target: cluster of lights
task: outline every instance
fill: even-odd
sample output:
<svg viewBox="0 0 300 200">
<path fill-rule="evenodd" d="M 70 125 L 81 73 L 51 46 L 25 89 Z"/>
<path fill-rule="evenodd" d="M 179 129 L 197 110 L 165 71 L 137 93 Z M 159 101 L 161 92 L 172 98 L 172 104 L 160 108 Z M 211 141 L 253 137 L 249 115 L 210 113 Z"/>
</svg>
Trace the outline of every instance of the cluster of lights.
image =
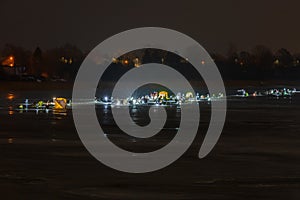
<svg viewBox="0 0 300 200">
<path fill-rule="evenodd" d="M 113 57 L 112 59 L 112 63 L 116 63 L 114 64 L 120 63 L 124 65 L 129 65 L 130 61 L 127 59 L 118 60 L 117 58 Z M 141 60 L 137 57 L 133 59 L 132 62 L 134 65 L 134 67 L 140 67 L 142 65 Z M 180 61 L 183 63 L 185 63 L 189 62 L 189 59 L 187 58 L 183 59 Z M 201 62 L 202 65 L 205 65 L 205 61 L 203 59 Z M 165 61 L 165 59 L 163 58 L 161 58 L 161 62 L 164 63 Z"/>
<path fill-rule="evenodd" d="M 15 65 L 15 58 L 12 56 L 10 56 L 2 62 L 2 65 L 4 65 L 12 67 Z"/>
<path fill-rule="evenodd" d="M 61 57 L 60 61 L 65 64 L 72 64 L 73 63 L 73 59 L 71 58 L 68 59 L 63 56 L 64 57 Z"/>
<path fill-rule="evenodd" d="M 98 103 L 106 105 L 142 105 L 146 104 L 151 105 L 180 105 L 183 103 L 193 102 L 204 101 L 210 101 L 214 99 L 221 99 L 225 96 L 221 93 L 214 95 L 214 93 L 211 97 L 210 94 L 204 95 L 199 95 L 199 93 L 198 92 L 195 96 L 194 93 L 190 92 L 184 93 L 177 93 L 177 94 L 173 96 L 169 96 L 168 92 L 166 91 L 161 91 L 159 92 L 153 92 L 148 95 L 146 95 L 138 97 L 129 97 L 125 99 L 113 98 L 114 97 L 108 98 L 110 97 L 105 96 L 99 100 L 95 97 L 95 102 Z"/>
<path fill-rule="evenodd" d="M 15 66 L 14 65 L 14 57 L 12 56 L 10 56 L 9 59 L 11 63 L 8 65 L 11 67 Z"/>
<path fill-rule="evenodd" d="M 120 63 L 126 66 L 130 64 L 130 61 L 127 59 L 118 60 L 118 59 L 113 57 L 112 59 L 112 63 Z M 136 57 L 136 58 L 132 60 L 132 61 L 134 65 L 134 67 L 140 67 L 141 63 L 139 58 Z"/>
</svg>

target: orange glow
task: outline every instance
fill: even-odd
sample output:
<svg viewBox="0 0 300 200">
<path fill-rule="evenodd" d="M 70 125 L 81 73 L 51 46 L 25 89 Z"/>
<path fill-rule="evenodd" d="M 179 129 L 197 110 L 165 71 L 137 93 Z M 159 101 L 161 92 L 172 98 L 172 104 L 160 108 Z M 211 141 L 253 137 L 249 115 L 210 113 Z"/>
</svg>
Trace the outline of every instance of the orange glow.
<svg viewBox="0 0 300 200">
<path fill-rule="evenodd" d="M 13 100 L 15 98 L 14 94 L 10 93 L 8 93 L 6 98 L 9 100 Z"/>
<path fill-rule="evenodd" d="M 41 76 L 47 78 L 49 77 L 48 73 L 44 72 L 43 73 L 42 71 Z"/>
<path fill-rule="evenodd" d="M 8 143 L 11 144 L 15 141 L 14 140 L 13 138 L 8 138 Z"/>
<path fill-rule="evenodd" d="M 5 59 L 2 63 L 2 65 L 4 65 L 12 67 L 15 65 L 15 60 L 13 56 L 9 56 L 9 57 Z"/>
<path fill-rule="evenodd" d="M 129 62 L 128 60 L 125 60 L 124 63 L 125 64 L 127 65 Z"/>
</svg>

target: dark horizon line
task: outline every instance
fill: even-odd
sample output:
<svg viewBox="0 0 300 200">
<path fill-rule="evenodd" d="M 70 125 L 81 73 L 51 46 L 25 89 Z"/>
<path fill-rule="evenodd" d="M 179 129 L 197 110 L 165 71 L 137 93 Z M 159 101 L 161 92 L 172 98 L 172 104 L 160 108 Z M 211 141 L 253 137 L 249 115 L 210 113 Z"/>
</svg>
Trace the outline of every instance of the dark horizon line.
<svg viewBox="0 0 300 200">
<path fill-rule="evenodd" d="M 56 49 L 63 48 L 68 45 L 72 46 L 76 48 L 84 55 L 86 55 L 90 53 L 96 46 L 94 48 L 88 49 L 83 49 L 79 47 L 78 46 L 78 45 L 70 43 L 71 42 L 67 42 L 63 44 L 55 47 L 51 47 L 45 48 L 39 45 L 32 49 L 25 47 L 21 45 L 17 45 L 12 43 L 6 43 L 0 47 L 0 55 L 1 57 L 1 53 L 5 48 L 5 46 L 12 46 L 18 48 L 20 48 L 25 51 L 33 53 L 38 47 L 42 52 L 44 52 Z M 237 53 L 246 52 L 251 53 L 255 47 L 261 46 L 265 47 L 269 50 L 270 50 L 272 54 L 275 54 L 278 50 L 283 49 L 287 50 L 292 56 L 296 55 L 300 55 L 300 52 L 294 51 L 292 51 L 285 47 L 281 47 L 275 50 L 268 46 L 263 44 L 259 44 L 253 45 L 253 47 L 249 50 L 245 49 L 241 49 L 237 48 L 235 44 L 231 45 L 229 45 L 227 51 L 224 51 L 227 53 L 222 53 L 219 51 L 206 51 L 211 55 L 215 55 L 227 57 L 230 51 L 230 49 L 232 46 L 236 49 L 235 50 L 230 52 L 233 53 Z"/>
</svg>

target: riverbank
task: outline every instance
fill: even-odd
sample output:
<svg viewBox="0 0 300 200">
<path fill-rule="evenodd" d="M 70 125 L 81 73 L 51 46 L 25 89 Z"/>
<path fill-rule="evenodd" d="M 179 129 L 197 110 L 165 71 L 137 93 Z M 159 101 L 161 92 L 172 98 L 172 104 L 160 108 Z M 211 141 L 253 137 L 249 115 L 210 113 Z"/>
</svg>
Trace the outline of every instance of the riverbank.
<svg viewBox="0 0 300 200">
<path fill-rule="evenodd" d="M 17 91 L 32 90 L 36 91 L 49 90 L 71 90 L 73 86 L 73 82 L 72 81 L 68 82 L 58 82 L 46 81 L 42 82 L 30 81 L 0 81 L 0 92 L 10 92 Z"/>
</svg>

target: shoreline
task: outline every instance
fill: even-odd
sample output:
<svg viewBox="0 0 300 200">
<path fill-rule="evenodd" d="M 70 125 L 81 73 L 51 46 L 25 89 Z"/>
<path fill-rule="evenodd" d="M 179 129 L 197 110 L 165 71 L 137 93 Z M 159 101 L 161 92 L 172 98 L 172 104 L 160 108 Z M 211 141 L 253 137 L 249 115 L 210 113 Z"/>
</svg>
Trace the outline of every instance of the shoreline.
<svg viewBox="0 0 300 200">
<path fill-rule="evenodd" d="M 16 81 L 0 81 L 0 92 L 24 91 L 41 90 L 72 90 L 73 86 L 73 81 L 63 82 L 53 82 L 49 81 L 41 82 L 36 82 Z M 279 85 L 285 86 L 298 87 L 296 86 L 300 85 L 300 81 L 280 80 L 268 80 L 264 81 L 252 80 L 225 80 L 224 83 L 226 88 L 239 87 L 262 87 L 281 86 Z M 112 82 L 104 82 L 103 84 L 108 86 L 112 86 Z M 197 83 L 201 86 L 205 86 L 204 82 Z"/>
<path fill-rule="evenodd" d="M 5 92 L 20 91 L 43 90 L 72 90 L 73 84 L 73 82 L 50 82 L 52 81 L 39 82 L 31 81 L 33 82 L 25 81 L 0 81 L 0 92 Z"/>
</svg>

